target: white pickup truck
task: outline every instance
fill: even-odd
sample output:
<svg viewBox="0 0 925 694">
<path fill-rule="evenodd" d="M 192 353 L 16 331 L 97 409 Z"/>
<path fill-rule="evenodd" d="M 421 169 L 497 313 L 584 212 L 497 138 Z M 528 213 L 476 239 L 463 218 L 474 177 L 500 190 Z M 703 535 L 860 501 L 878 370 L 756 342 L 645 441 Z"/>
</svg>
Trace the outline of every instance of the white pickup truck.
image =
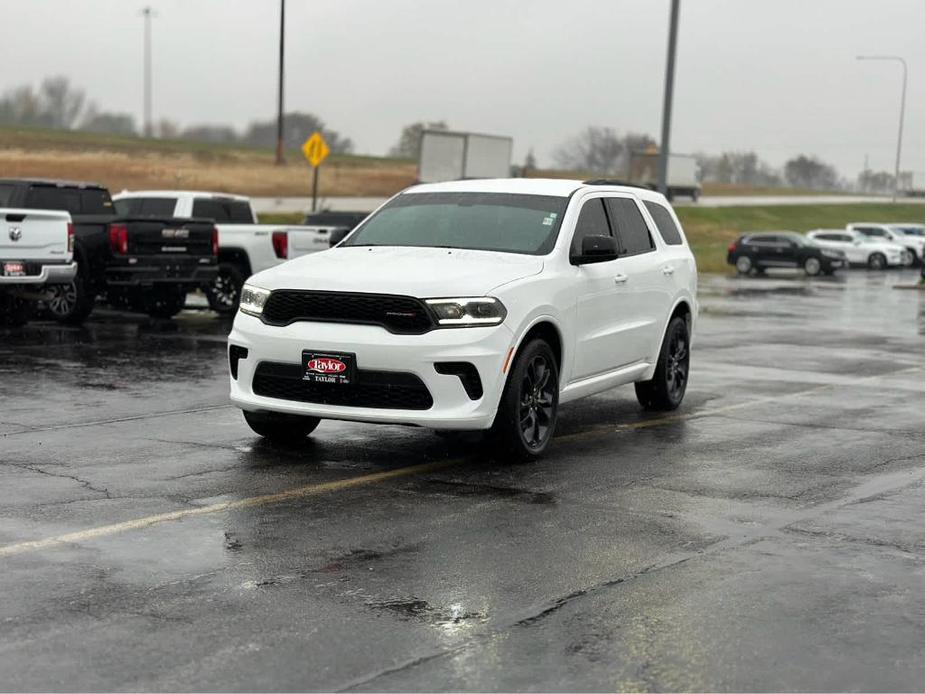
<svg viewBox="0 0 925 694">
<path fill-rule="evenodd" d="M 212 192 L 155 190 L 151 191 L 125 191 L 112 197 L 117 214 L 162 216 L 166 215 L 185 218 L 208 218 L 214 220 L 219 234 L 219 273 L 208 293 L 210 307 L 220 314 L 231 315 L 237 310 L 241 287 L 249 276 L 279 264 L 290 258 L 327 249 L 331 246 L 329 230 L 312 226 L 259 224 L 249 198 L 244 196 Z"/>
<path fill-rule="evenodd" d="M 62 211 L 0 208 L 0 324 L 16 326 L 25 324 L 32 314 L 37 301 L 51 301 L 55 299 L 46 289 L 47 284 L 66 284 L 73 281 L 78 267 L 73 259 L 74 231 L 70 214 Z"/>
</svg>

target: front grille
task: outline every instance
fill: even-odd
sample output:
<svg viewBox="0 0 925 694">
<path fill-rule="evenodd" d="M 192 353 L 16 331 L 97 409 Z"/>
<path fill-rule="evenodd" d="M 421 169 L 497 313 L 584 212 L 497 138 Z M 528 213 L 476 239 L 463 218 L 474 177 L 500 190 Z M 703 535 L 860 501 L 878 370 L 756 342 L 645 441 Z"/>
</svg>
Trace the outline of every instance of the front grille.
<svg viewBox="0 0 925 694">
<path fill-rule="evenodd" d="M 268 324 L 282 326 L 301 321 L 333 322 L 378 325 L 393 333 L 404 334 L 419 334 L 427 332 L 434 327 L 430 314 L 422 302 L 414 297 L 375 294 L 278 290 L 272 292 L 262 312 L 262 320 Z"/>
<path fill-rule="evenodd" d="M 255 372 L 252 387 L 256 395 L 286 400 L 329 405 L 383 409 L 426 410 L 433 406 L 432 396 L 423 382 L 413 373 L 380 371 L 357 369 L 355 382 L 349 385 L 313 383 L 302 379 L 302 367 L 297 364 L 261 362 Z"/>
</svg>

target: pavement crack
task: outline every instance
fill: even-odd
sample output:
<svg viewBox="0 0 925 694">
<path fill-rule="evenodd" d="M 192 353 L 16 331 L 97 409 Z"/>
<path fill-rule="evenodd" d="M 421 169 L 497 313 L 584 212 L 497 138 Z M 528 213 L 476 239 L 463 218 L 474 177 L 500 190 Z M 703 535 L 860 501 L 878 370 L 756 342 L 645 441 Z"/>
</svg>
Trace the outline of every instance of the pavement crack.
<svg viewBox="0 0 925 694">
<path fill-rule="evenodd" d="M 35 473 L 57 478 L 68 479 L 78 483 L 86 489 L 103 495 L 108 499 L 112 499 L 113 497 L 107 488 L 95 486 L 93 483 L 76 475 L 53 472 L 31 463 L 13 463 L 7 462 L 2 464 L 16 468 L 30 471 Z"/>
<path fill-rule="evenodd" d="M 921 543 L 914 543 L 910 545 L 869 537 L 860 537 L 843 533 L 821 530 L 815 530 L 793 526 L 788 526 L 782 529 L 784 532 L 853 543 L 858 543 L 878 547 L 894 549 L 909 554 L 919 554 L 925 545 Z"/>
</svg>

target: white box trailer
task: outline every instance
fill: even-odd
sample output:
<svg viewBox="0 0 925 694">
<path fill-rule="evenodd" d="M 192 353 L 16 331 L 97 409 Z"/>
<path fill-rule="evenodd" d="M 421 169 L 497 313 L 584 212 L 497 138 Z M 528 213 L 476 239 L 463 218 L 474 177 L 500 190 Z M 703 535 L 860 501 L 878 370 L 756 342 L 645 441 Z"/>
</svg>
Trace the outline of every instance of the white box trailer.
<svg viewBox="0 0 925 694">
<path fill-rule="evenodd" d="M 510 176 L 513 141 L 511 137 L 433 130 L 426 130 L 422 133 L 418 171 L 418 180 L 425 183 L 474 178 L 506 178 Z"/>
<path fill-rule="evenodd" d="M 668 154 L 668 165 L 667 196 L 669 200 L 677 196 L 684 196 L 691 197 L 695 202 L 699 197 L 702 188 L 699 181 L 697 160 L 694 156 L 679 154 Z M 629 182 L 635 185 L 647 187 L 653 190 L 658 190 L 658 168 L 659 154 L 648 152 L 631 152 L 629 166 Z"/>
</svg>

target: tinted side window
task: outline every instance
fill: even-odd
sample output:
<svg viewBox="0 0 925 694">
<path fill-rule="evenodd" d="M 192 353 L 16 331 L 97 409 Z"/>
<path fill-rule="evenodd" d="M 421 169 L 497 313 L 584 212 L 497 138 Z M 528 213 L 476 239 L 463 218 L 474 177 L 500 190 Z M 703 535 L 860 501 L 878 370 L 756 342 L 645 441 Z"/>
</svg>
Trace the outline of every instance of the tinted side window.
<svg viewBox="0 0 925 694">
<path fill-rule="evenodd" d="M 615 234 L 621 242 L 623 255 L 633 255 L 647 252 L 655 248 L 647 226 L 634 200 L 626 198 L 607 198 L 607 204 Z"/>
<path fill-rule="evenodd" d="M 25 206 L 30 209 L 39 209 L 62 210 L 75 214 L 80 213 L 80 202 L 77 190 L 47 186 L 36 186 L 29 189 L 26 197 Z"/>
<path fill-rule="evenodd" d="M 249 203 L 245 201 L 231 200 L 227 204 L 229 221 L 235 224 L 253 224 L 254 220 Z"/>
<path fill-rule="evenodd" d="M 218 201 L 208 198 L 200 198 L 193 201 L 192 217 L 199 217 L 210 218 L 218 222 L 224 222 L 228 221 L 226 211 Z"/>
<path fill-rule="evenodd" d="M 604 208 L 603 199 L 597 198 L 588 201 L 582 206 L 576 226 L 572 244 L 572 255 L 581 255 L 582 239 L 587 236 L 596 235 L 610 236 L 611 232 Z"/>
<path fill-rule="evenodd" d="M 673 218 L 667 209 L 662 205 L 649 201 L 645 201 L 644 204 L 654 219 L 656 226 L 664 241 L 670 245 L 681 245 L 683 241 L 680 231 L 675 223 Z"/>
</svg>

